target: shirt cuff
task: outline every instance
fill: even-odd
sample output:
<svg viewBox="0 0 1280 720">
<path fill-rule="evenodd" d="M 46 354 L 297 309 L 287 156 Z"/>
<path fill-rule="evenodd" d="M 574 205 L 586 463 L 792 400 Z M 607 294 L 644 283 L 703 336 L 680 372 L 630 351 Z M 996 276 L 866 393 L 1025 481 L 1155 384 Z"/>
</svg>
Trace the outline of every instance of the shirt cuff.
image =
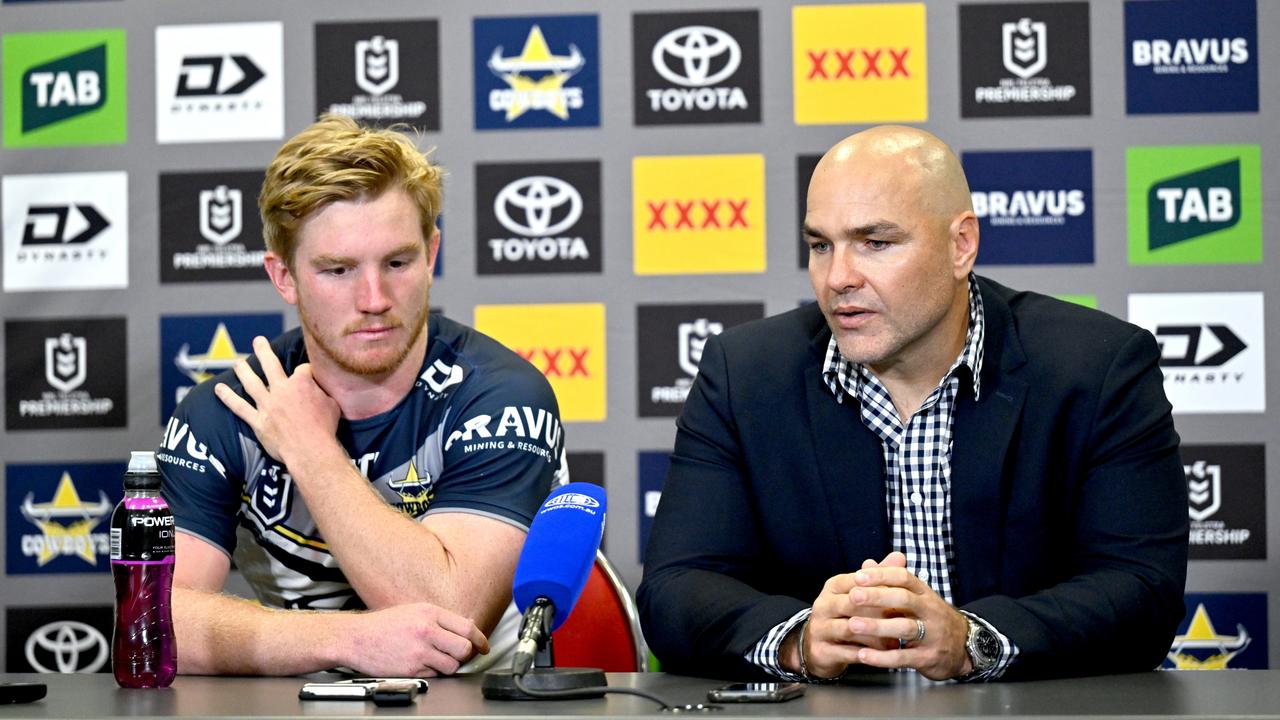
<svg viewBox="0 0 1280 720">
<path fill-rule="evenodd" d="M 772 675 L 791 681 L 802 682 L 807 679 L 798 673 L 791 673 L 781 667 L 779 658 L 781 645 L 789 633 L 801 623 L 807 620 L 813 608 L 805 608 L 786 620 L 770 629 L 761 640 L 744 654 L 744 659 Z"/>
<path fill-rule="evenodd" d="M 983 682 L 998 679 L 1011 667 L 1017 656 L 1019 651 L 1016 645 L 989 622 L 971 612 L 960 610 L 963 615 L 987 628 L 997 637 L 1000 645 L 1000 651 L 995 663 L 986 671 L 969 675 L 960 681 L 964 682 Z"/>
</svg>

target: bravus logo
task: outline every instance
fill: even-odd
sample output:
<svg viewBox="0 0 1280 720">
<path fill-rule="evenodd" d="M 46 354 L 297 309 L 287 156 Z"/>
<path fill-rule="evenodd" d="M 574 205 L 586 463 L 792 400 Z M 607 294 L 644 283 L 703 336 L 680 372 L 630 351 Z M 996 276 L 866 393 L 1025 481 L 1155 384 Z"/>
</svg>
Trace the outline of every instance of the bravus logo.
<svg viewBox="0 0 1280 720">
<path fill-rule="evenodd" d="M 29 69 L 22 75 L 22 131 L 26 133 L 100 108 L 105 104 L 107 95 L 107 47 L 104 43 Z"/>
<path fill-rule="evenodd" d="M 1222 163 L 1156 182 L 1147 192 L 1147 206 L 1149 222 L 1148 242 L 1151 250 L 1171 245 L 1236 225 L 1241 219 L 1241 164 L 1238 157 Z"/>
</svg>

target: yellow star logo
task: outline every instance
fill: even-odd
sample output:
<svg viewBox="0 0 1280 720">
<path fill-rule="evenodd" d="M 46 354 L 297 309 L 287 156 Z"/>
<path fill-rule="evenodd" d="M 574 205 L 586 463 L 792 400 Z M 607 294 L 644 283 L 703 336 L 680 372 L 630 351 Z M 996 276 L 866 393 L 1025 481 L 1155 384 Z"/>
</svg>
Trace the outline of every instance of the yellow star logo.
<svg viewBox="0 0 1280 720">
<path fill-rule="evenodd" d="M 111 503 L 105 493 L 100 491 L 100 498 L 98 503 L 86 503 L 80 498 L 68 472 L 63 472 L 53 498 L 49 503 L 32 503 L 34 495 L 29 493 L 25 499 L 21 509 L 23 516 L 40 530 L 45 539 L 36 555 L 37 564 L 42 567 L 60 555 L 75 555 L 96 567 L 97 552 L 90 532 L 105 519 L 111 510 Z"/>
<path fill-rule="evenodd" d="M 404 479 L 388 482 L 388 487 L 397 492 L 401 500 L 400 509 L 403 514 L 412 517 L 418 516 L 425 512 L 433 497 L 433 491 L 423 485 L 430 482 L 430 478 L 423 479 L 419 475 L 413 460 L 411 460 Z"/>
<path fill-rule="evenodd" d="M 496 49 L 489 62 L 490 69 L 507 83 L 515 93 L 505 115 L 508 122 L 519 117 L 531 109 L 544 109 L 561 119 L 567 120 L 569 116 L 568 106 L 563 88 L 565 83 L 583 66 L 584 60 L 575 45 L 571 46 L 569 56 L 553 56 L 541 28 L 535 24 L 530 30 L 520 55 L 512 58 L 502 58 L 501 47 Z M 536 80 L 531 77 L 530 73 L 548 73 Z"/>
<path fill-rule="evenodd" d="M 248 353 L 239 353 L 235 347 L 229 332 L 224 323 L 219 322 L 207 350 L 204 354 L 194 355 L 189 354 L 189 344 L 184 344 L 175 359 L 176 366 L 198 384 L 222 371 L 233 367 L 236 362 L 248 355 Z"/>
<path fill-rule="evenodd" d="M 1225 669 L 1230 661 L 1250 644 L 1252 639 L 1243 625 L 1237 624 L 1237 636 L 1222 635 L 1217 632 L 1203 604 L 1197 605 L 1186 634 L 1175 636 L 1168 657 L 1178 669 L 1203 670 L 1218 670 Z M 1202 657 L 1185 652 L 1186 650 L 1217 651 L 1206 657 Z"/>
</svg>

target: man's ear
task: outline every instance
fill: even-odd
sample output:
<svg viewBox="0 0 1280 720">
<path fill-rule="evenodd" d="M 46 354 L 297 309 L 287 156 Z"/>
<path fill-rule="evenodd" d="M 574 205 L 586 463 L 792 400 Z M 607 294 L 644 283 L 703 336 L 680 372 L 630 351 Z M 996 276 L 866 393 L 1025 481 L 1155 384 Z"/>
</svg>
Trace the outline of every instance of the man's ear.
<svg viewBox="0 0 1280 720">
<path fill-rule="evenodd" d="M 950 232 L 953 243 L 954 254 L 953 259 L 954 272 L 956 279 L 967 278 L 974 266 L 979 247 L 979 224 L 975 214 L 971 211 L 966 211 L 953 218 L 950 228 Z"/>
<path fill-rule="evenodd" d="M 273 252 L 269 251 L 264 255 L 264 267 L 274 287 L 284 300 L 291 305 L 297 305 L 297 289 L 295 276 L 284 260 Z"/>
<path fill-rule="evenodd" d="M 426 249 L 428 264 L 428 277 L 434 276 L 435 265 L 437 261 L 441 235 L 439 228 L 433 228 L 433 232 L 428 240 Z"/>
</svg>

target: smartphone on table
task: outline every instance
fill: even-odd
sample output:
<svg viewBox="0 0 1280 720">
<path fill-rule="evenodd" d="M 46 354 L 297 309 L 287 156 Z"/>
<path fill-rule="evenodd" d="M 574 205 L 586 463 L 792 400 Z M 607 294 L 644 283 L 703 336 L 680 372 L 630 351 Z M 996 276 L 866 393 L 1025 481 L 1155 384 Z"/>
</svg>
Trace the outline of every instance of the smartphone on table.
<svg viewBox="0 0 1280 720">
<path fill-rule="evenodd" d="M 784 702 L 802 696 L 805 691 L 805 685 L 801 683 L 757 682 L 726 685 L 708 692 L 708 699 L 714 702 L 744 702 L 748 703 L 757 702 L 763 703 L 776 702 Z"/>
</svg>

